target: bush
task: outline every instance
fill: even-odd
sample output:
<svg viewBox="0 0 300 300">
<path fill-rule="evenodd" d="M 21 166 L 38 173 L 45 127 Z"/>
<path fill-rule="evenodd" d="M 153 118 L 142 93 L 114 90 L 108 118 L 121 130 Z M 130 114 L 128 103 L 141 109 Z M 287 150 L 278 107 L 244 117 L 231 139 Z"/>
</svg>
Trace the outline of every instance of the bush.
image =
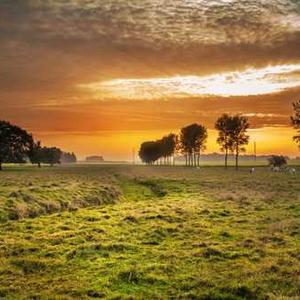
<svg viewBox="0 0 300 300">
<path fill-rule="evenodd" d="M 280 156 L 274 155 L 272 156 L 268 159 L 268 161 L 270 166 L 274 167 L 278 167 L 280 168 L 287 164 L 287 158 L 283 156 Z"/>
</svg>

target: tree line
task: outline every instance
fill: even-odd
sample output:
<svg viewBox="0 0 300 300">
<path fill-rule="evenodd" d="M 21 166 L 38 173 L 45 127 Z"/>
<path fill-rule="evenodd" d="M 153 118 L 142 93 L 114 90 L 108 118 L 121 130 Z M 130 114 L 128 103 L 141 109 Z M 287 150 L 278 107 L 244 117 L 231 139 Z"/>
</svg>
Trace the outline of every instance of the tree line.
<svg viewBox="0 0 300 300">
<path fill-rule="evenodd" d="M 294 140 L 298 145 L 300 150 L 300 100 L 296 101 L 298 102 L 293 103 L 293 107 L 294 113 L 292 117 L 291 115 L 291 122 L 294 128 L 297 132 L 297 135 L 294 136 Z"/>
<path fill-rule="evenodd" d="M 167 164 L 174 163 L 174 158 L 173 156 L 175 152 L 175 149 L 177 145 L 177 137 L 176 135 L 172 133 L 166 136 L 165 136 L 161 139 L 154 141 L 147 141 L 143 143 L 142 144 L 139 151 L 139 155 L 143 162 L 147 163 L 147 164 L 151 165 L 157 162 L 157 164 Z"/>
<path fill-rule="evenodd" d="M 52 166 L 55 164 L 76 162 L 77 160 L 76 155 L 73 153 L 65 152 L 60 149 L 56 147 L 48 147 L 42 146 L 40 141 L 35 141 L 32 135 L 25 130 L 18 126 L 12 124 L 6 121 L 0 121 L 0 170 L 2 170 L 2 163 L 25 163 L 29 161 L 33 164 L 37 164 L 40 168 L 42 164 L 48 164 Z"/>
<path fill-rule="evenodd" d="M 167 159 L 172 157 L 172 162 L 174 165 L 174 155 L 185 155 L 185 166 L 199 166 L 201 153 L 205 150 L 208 136 L 207 129 L 204 125 L 195 123 L 181 128 L 179 135 L 171 134 L 168 135 L 159 140 L 153 141 L 147 141 L 141 144 L 139 152 L 139 156 L 142 161 L 147 164 L 161 164 L 161 160 L 165 164 L 171 161 Z M 239 115 L 234 115 L 224 114 L 219 117 L 215 123 L 215 128 L 218 132 L 217 142 L 220 146 L 220 150 L 224 155 L 225 168 L 228 167 L 228 154 L 234 154 L 235 158 L 235 166 L 238 170 L 239 162 L 239 157 L 241 153 L 245 152 L 245 147 L 249 142 L 250 136 L 246 133 L 250 126 L 248 119 L 246 117 Z M 300 100 L 292 104 L 294 113 L 291 117 L 291 125 L 297 130 L 297 134 L 294 138 L 294 141 L 298 144 L 300 150 Z"/>
<path fill-rule="evenodd" d="M 185 156 L 185 162 L 186 166 L 200 166 L 200 161 L 201 153 L 205 150 L 208 136 L 207 128 L 203 125 L 195 123 L 181 128 L 179 135 L 171 134 L 155 141 L 148 141 L 141 144 L 139 152 L 139 156 L 144 163 L 151 164 L 159 163 L 163 159 L 164 164 L 171 162 L 167 159 L 171 157 L 174 165 L 174 154 L 180 154 Z M 245 145 L 247 145 L 249 141 L 249 135 L 247 135 L 247 131 L 250 125 L 246 117 L 238 115 L 231 116 L 227 114 L 223 114 L 215 123 L 215 127 L 218 131 L 218 135 L 217 142 L 220 146 L 220 150 L 225 153 L 225 166 L 227 169 L 228 163 L 228 153 L 235 153 L 235 163 L 237 169 L 239 162 L 239 154 L 245 151 Z"/>
</svg>

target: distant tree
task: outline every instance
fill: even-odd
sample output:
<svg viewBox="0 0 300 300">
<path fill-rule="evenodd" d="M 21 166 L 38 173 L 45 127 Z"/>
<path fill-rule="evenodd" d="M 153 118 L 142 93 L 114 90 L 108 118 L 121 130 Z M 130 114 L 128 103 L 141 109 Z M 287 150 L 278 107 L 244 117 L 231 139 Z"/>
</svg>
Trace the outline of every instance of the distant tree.
<svg viewBox="0 0 300 300">
<path fill-rule="evenodd" d="M 158 144 L 159 142 L 160 148 L 160 157 L 162 157 L 164 158 L 164 162 L 166 165 L 166 163 L 170 164 L 171 159 L 173 156 L 176 150 L 176 135 L 171 133 L 171 134 L 168 135 L 157 141 Z"/>
<path fill-rule="evenodd" d="M 61 163 L 75 163 L 77 162 L 77 158 L 75 154 L 72 152 L 73 153 L 67 152 L 62 152 L 61 155 Z"/>
<path fill-rule="evenodd" d="M 179 140 L 180 146 L 180 150 L 183 155 L 184 153 L 185 159 L 185 163 L 187 167 L 190 163 L 190 157 L 192 153 L 192 141 L 191 135 L 192 137 L 190 126 L 186 126 L 188 127 L 183 127 L 180 132 Z"/>
<path fill-rule="evenodd" d="M 215 129 L 218 130 L 218 135 L 217 142 L 220 146 L 221 151 L 226 153 L 225 154 L 225 167 L 227 170 L 228 162 L 228 154 L 233 151 L 233 148 L 232 139 L 230 139 L 230 135 L 232 124 L 232 116 L 231 118 L 228 114 L 224 114 L 219 118 L 218 118 L 215 124 Z"/>
<path fill-rule="evenodd" d="M 298 145 L 300 150 L 300 100 L 296 101 L 298 102 L 293 103 L 294 114 L 295 115 L 291 116 L 291 121 L 293 126 L 297 131 L 297 135 L 294 136 L 294 140 Z"/>
<path fill-rule="evenodd" d="M 181 148 L 180 137 L 181 136 L 177 135 L 175 137 L 175 148 L 174 153 L 173 164 L 175 164 L 175 157 L 176 155 L 180 155 L 181 153 Z"/>
<path fill-rule="evenodd" d="M 232 148 L 235 153 L 236 170 L 237 168 L 238 170 L 238 163 L 239 155 L 241 152 L 245 152 L 245 147 L 243 147 L 249 143 L 249 136 L 246 134 L 249 127 L 248 119 L 245 117 L 237 115 L 231 117 L 231 121 L 230 122 L 231 124 L 230 129 L 229 142 L 232 146 Z"/>
<path fill-rule="evenodd" d="M 179 140 L 181 152 L 185 155 L 186 159 L 186 165 L 193 166 L 199 165 L 200 154 L 202 150 L 206 149 L 205 148 L 207 137 L 207 129 L 203 126 L 195 123 L 182 128 L 180 134 Z"/>
<path fill-rule="evenodd" d="M 282 167 L 286 165 L 287 163 L 287 158 L 283 156 L 274 155 L 272 156 L 268 159 L 268 161 L 270 166 L 275 167 L 281 168 Z"/>
<path fill-rule="evenodd" d="M 155 141 L 148 141 L 143 143 L 142 142 L 139 152 L 139 156 L 144 163 L 151 165 L 158 160 L 161 156 L 161 146 L 159 142 Z"/>
<path fill-rule="evenodd" d="M 103 157 L 104 156 L 100 156 L 94 155 L 93 156 L 89 156 L 85 158 L 86 162 L 99 163 L 101 163 L 105 161 Z"/>
<path fill-rule="evenodd" d="M 31 163 L 33 164 L 37 164 L 40 169 L 41 165 L 41 164 L 43 160 L 43 148 L 41 147 L 41 143 L 39 140 L 37 143 L 33 142 L 30 148 L 29 153 L 28 155 Z"/>
<path fill-rule="evenodd" d="M 198 125 L 196 132 L 196 135 L 197 137 L 195 141 L 193 149 L 194 155 L 194 165 L 200 166 L 200 158 L 201 154 L 206 148 L 207 137 L 208 137 L 207 129 L 206 127 L 202 125 Z"/>
<path fill-rule="evenodd" d="M 26 162 L 26 158 L 28 157 L 28 153 L 33 143 L 33 139 L 31 134 L 17 126 L 13 125 L 8 122 L 4 121 L 0 121 L 0 170 L 2 170 L 2 163 L 22 163 Z"/>
<path fill-rule="evenodd" d="M 62 163 L 60 161 L 62 152 L 59 148 L 53 147 L 43 147 L 42 150 L 42 158 L 43 156 L 42 162 L 51 166 L 53 166 L 54 164 L 58 164 Z"/>
<path fill-rule="evenodd" d="M 166 136 L 165 136 L 161 139 L 154 141 L 149 141 L 142 143 L 139 152 L 139 156 L 143 162 L 144 162 L 148 164 L 152 164 L 156 162 L 160 163 L 169 164 L 171 163 L 171 160 L 174 155 L 176 148 L 177 136 L 174 134 L 170 134 Z M 174 162 L 174 157 L 173 160 Z"/>
</svg>

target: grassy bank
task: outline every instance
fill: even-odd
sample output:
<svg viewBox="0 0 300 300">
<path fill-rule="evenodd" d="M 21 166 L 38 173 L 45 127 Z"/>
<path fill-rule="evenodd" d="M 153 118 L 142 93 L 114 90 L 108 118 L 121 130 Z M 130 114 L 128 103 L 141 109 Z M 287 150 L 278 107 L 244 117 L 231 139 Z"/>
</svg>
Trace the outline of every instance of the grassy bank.
<svg viewBox="0 0 300 300">
<path fill-rule="evenodd" d="M 219 167 L 208 167 L 200 170 L 181 167 L 107 166 L 81 166 L 76 167 L 45 168 L 41 170 L 30 168 L 13 168 L 1 173 L 0 202 L 1 214 L 0 235 L 0 297 L 11 299 L 21 298 L 66 299 L 78 298 L 141 299 L 299 299 L 300 295 L 299 271 L 300 267 L 300 169 L 296 175 L 270 172 L 267 168 L 259 168 L 251 175 L 247 167 L 237 172 L 232 169 L 226 171 Z M 14 218 L 9 214 L 21 204 L 26 207 L 23 213 Z"/>
</svg>

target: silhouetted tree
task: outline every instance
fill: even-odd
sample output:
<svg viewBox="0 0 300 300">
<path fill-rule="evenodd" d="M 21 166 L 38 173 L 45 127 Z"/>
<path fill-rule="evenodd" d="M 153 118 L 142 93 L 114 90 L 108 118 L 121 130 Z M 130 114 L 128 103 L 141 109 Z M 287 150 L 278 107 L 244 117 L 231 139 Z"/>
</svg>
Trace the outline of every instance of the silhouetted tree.
<svg viewBox="0 0 300 300">
<path fill-rule="evenodd" d="M 287 158 L 283 156 L 276 155 L 272 155 L 274 156 L 271 156 L 268 160 L 270 166 L 275 167 L 281 168 L 282 167 L 287 164 Z"/>
<path fill-rule="evenodd" d="M 32 164 L 37 164 L 40 169 L 41 165 L 41 164 L 43 160 L 43 148 L 41 146 L 41 142 L 39 141 L 37 142 L 32 144 L 29 151 L 29 155 L 28 155 L 30 160 Z"/>
<path fill-rule="evenodd" d="M 147 163 L 148 164 L 152 164 L 160 161 L 161 164 L 162 160 L 164 164 L 170 164 L 171 160 L 171 158 L 174 154 L 176 150 L 176 143 L 177 139 L 175 134 L 170 134 L 166 136 L 165 136 L 161 139 L 154 141 L 149 141 L 142 143 L 139 152 L 139 156 L 143 162 Z"/>
<path fill-rule="evenodd" d="M 200 154 L 203 149 L 204 151 L 207 138 L 207 130 L 204 126 L 197 124 L 192 124 L 190 125 L 182 128 L 181 130 L 179 139 L 181 152 L 185 155 L 186 159 L 186 165 L 193 166 L 199 165 Z"/>
<path fill-rule="evenodd" d="M 249 136 L 246 134 L 249 127 L 248 119 L 245 117 L 237 115 L 231 117 L 231 122 L 230 120 L 231 125 L 230 134 L 230 143 L 235 153 L 236 169 L 238 169 L 238 161 L 239 155 L 240 153 L 245 151 L 245 150 L 244 146 L 248 144 L 249 140 Z"/>
<path fill-rule="evenodd" d="M 207 133 L 207 129 L 206 127 L 202 125 L 198 125 L 196 132 L 196 135 L 197 137 L 195 141 L 193 149 L 194 155 L 194 165 L 200 166 L 200 158 L 201 152 L 205 150 L 206 148 L 206 144 L 208 135 Z"/>
<path fill-rule="evenodd" d="M 149 164 L 151 165 L 161 157 L 161 147 L 159 143 L 155 141 L 148 141 L 143 143 L 142 142 L 139 152 L 139 156 L 144 163 Z"/>
<path fill-rule="evenodd" d="M 300 150 L 300 100 L 294 103 L 293 104 L 294 114 L 295 115 L 291 116 L 291 121 L 293 126 L 297 131 L 297 135 L 293 138 L 296 143 L 298 144 Z"/>
<path fill-rule="evenodd" d="M 225 154 L 225 167 L 227 170 L 228 162 L 228 153 L 233 151 L 233 148 L 232 139 L 230 139 L 230 135 L 232 124 L 232 116 L 231 118 L 228 114 L 224 114 L 219 118 L 218 118 L 215 124 L 215 129 L 219 130 L 218 131 L 218 135 L 217 142 L 220 146 L 221 151 L 226 153 Z"/>
<path fill-rule="evenodd" d="M 160 157 L 162 157 L 164 158 L 164 162 L 170 164 L 171 156 L 172 158 L 174 154 L 176 149 L 176 135 L 171 133 L 167 136 L 163 137 L 161 140 L 157 141 L 159 143 L 160 147 Z"/>
<path fill-rule="evenodd" d="M 8 122 L 4 121 L 0 121 L 0 170 L 2 170 L 2 163 L 22 163 L 26 162 L 26 159 L 33 143 L 33 139 L 31 134 L 17 126 L 13 125 Z"/>
<path fill-rule="evenodd" d="M 61 163 L 75 163 L 77 162 L 77 158 L 75 154 L 72 152 L 73 153 L 67 152 L 62 152 L 61 155 Z"/>
<path fill-rule="evenodd" d="M 42 150 L 42 158 L 43 156 L 42 162 L 51 166 L 52 166 L 55 164 L 60 164 L 60 160 L 62 152 L 59 148 L 53 147 L 43 147 Z"/>
</svg>

